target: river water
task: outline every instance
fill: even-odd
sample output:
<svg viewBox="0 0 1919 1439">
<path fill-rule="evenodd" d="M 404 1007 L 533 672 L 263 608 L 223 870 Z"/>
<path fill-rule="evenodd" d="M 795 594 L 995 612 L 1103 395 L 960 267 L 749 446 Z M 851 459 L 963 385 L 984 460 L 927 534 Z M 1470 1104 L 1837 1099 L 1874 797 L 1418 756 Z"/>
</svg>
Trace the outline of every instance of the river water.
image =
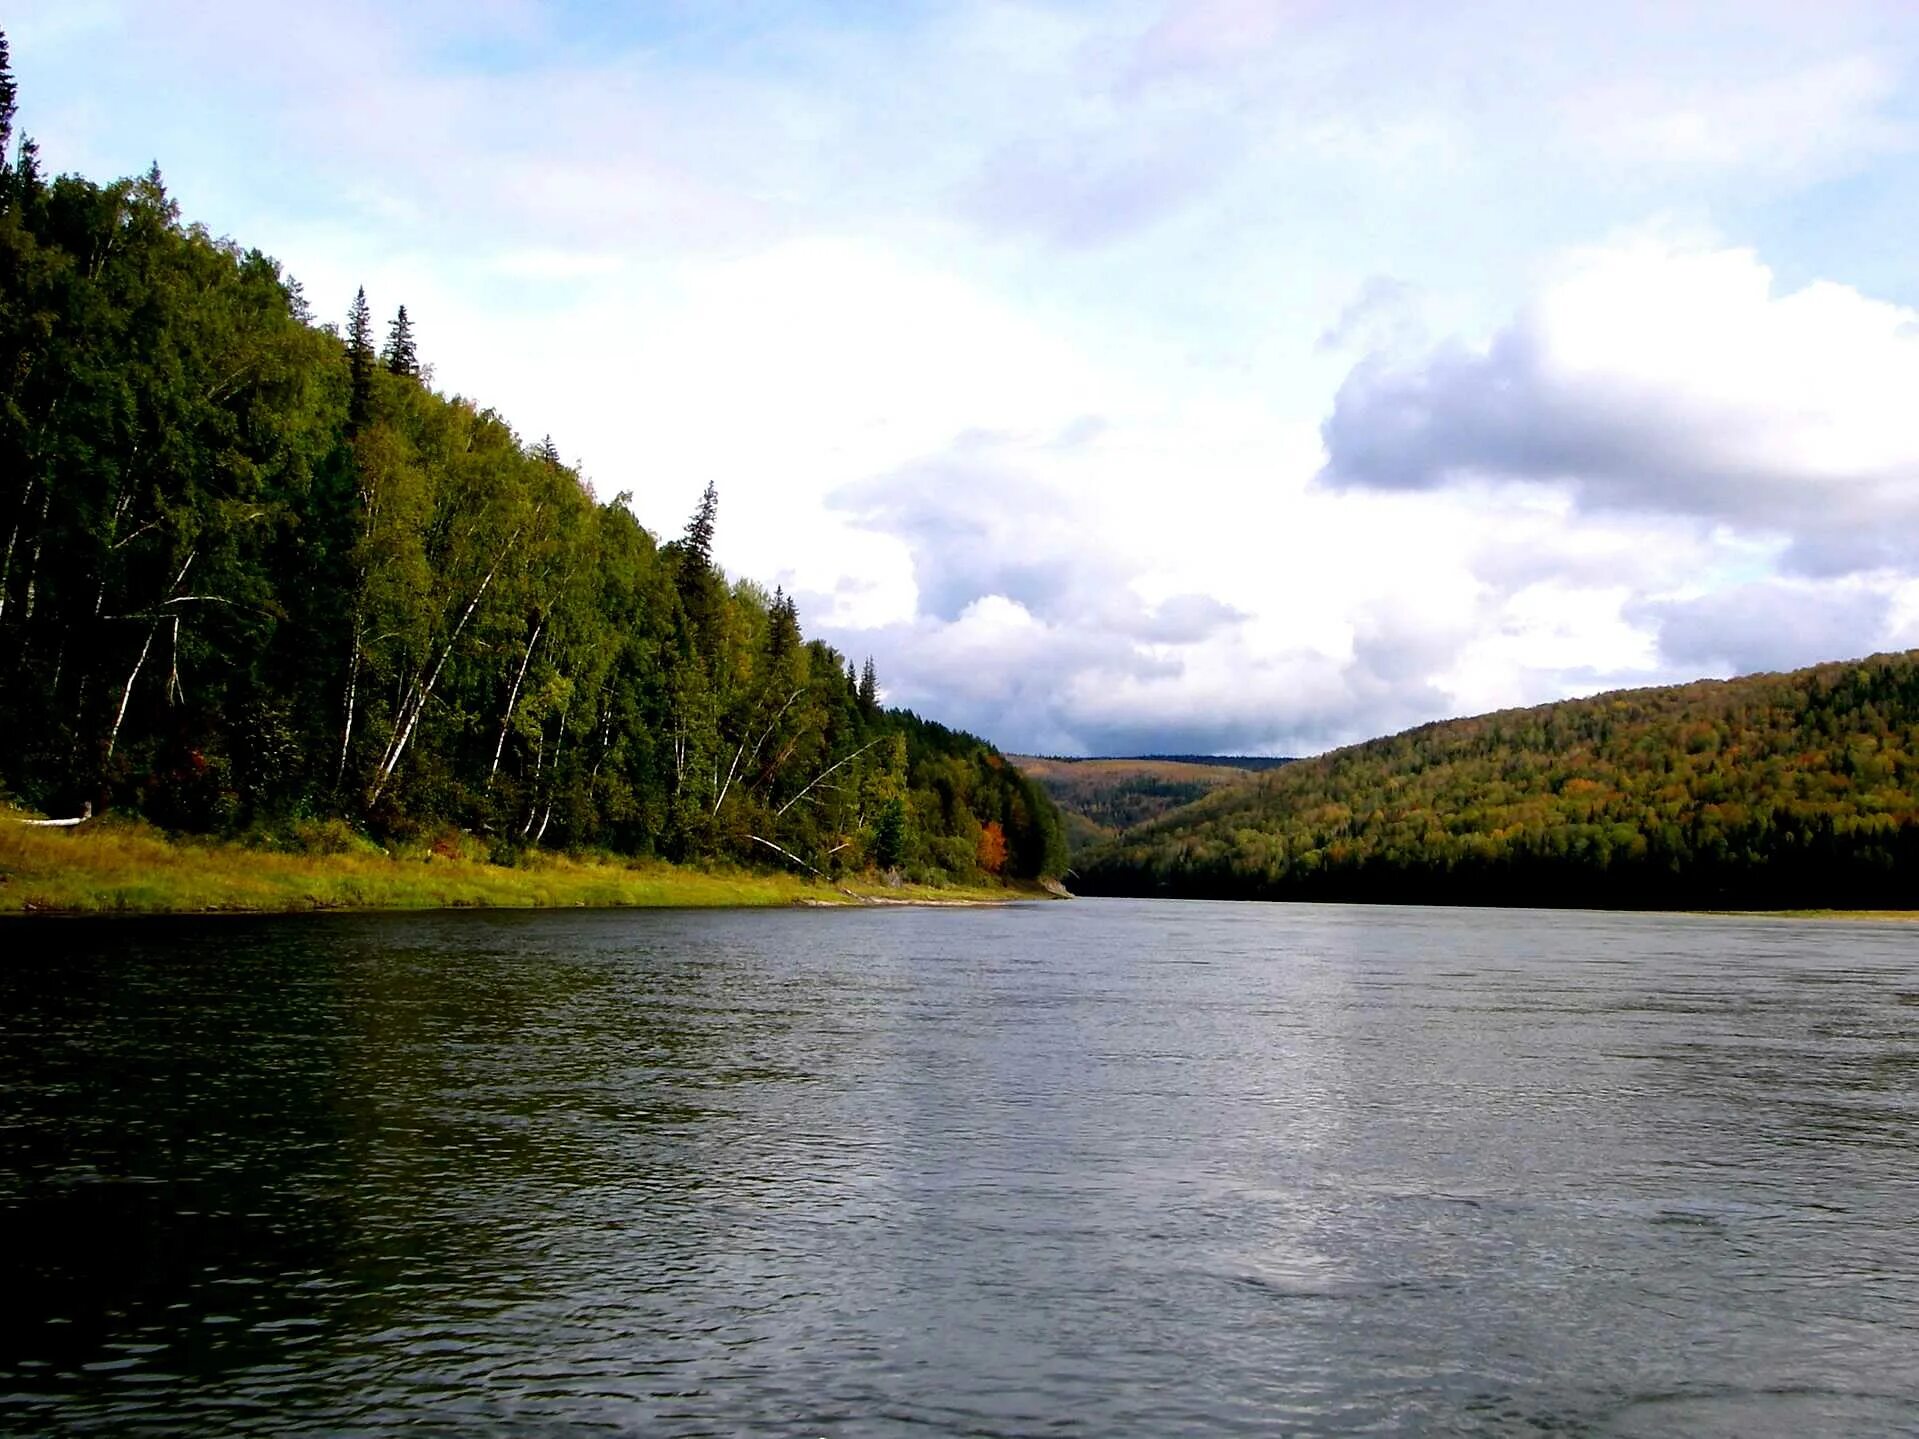
<svg viewBox="0 0 1919 1439">
<path fill-rule="evenodd" d="M 1919 927 L 1628 915 L 1086 901 L 982 911 L 634 912 L 9 923 L 0 938 L 0 1433 L 1139 1435 L 1260 1433 L 1919 1434 Z"/>
</svg>

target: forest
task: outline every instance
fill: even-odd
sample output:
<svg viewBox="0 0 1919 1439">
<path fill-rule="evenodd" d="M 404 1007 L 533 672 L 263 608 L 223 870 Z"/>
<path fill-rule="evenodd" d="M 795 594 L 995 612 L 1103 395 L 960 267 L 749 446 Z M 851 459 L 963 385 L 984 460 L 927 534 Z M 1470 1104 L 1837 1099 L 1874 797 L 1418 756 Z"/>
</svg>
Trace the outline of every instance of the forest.
<svg viewBox="0 0 1919 1439">
<path fill-rule="evenodd" d="M 1070 855 L 1075 856 L 1112 840 L 1129 829 L 1240 780 L 1255 769 L 1271 768 L 1284 761 L 1207 756 L 1163 757 L 1067 758 L 1013 755 L 1008 759 L 1043 787 L 1062 812 Z"/>
<path fill-rule="evenodd" d="M 1919 908 L 1919 651 L 1769 675 L 1625 692 L 1425 726 L 1288 765 L 1160 817 L 1076 862 L 1075 889 L 1094 894 L 1603 907 Z"/>
<path fill-rule="evenodd" d="M 500 861 L 538 847 L 787 866 L 830 875 L 867 868 L 928 882 L 1055 875 L 1066 862 L 1059 816 L 1045 794 L 982 741 L 882 705 L 877 672 L 804 635 L 791 597 L 723 574 L 712 559 L 720 498 L 709 484 L 683 533 L 662 544 L 617 496 L 600 502 L 550 438 L 528 444 L 495 409 L 436 391 L 404 305 L 382 326 L 361 293 L 339 327 L 316 322 L 297 283 L 267 256 L 184 223 L 158 172 L 107 183 L 45 174 L 35 142 L 15 133 L 15 88 L 0 40 L 0 451 L 0 789 L 46 812 L 132 811 L 169 830 L 320 844 L 337 832 L 415 838 L 450 826 L 480 837 Z"/>
</svg>

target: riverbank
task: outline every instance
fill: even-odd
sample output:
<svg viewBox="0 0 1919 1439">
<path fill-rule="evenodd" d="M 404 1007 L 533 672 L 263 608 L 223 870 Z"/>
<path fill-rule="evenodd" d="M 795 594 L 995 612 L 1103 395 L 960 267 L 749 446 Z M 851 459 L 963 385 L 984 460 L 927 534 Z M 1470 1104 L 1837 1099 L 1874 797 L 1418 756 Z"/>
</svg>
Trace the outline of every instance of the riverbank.
<svg viewBox="0 0 1919 1439">
<path fill-rule="evenodd" d="M 0 811 L 0 914 L 272 913 L 335 910 L 580 907 L 760 907 L 883 904 L 988 904 L 1050 897 L 1039 886 L 933 887 L 854 879 L 834 884 L 794 874 L 716 866 L 695 868 L 666 863 L 530 854 L 511 866 L 490 863 L 445 844 L 388 854 L 363 843 L 330 853 L 286 852 L 223 842 L 175 838 L 144 825 L 106 818 L 65 830 L 18 823 L 19 813 Z"/>
<path fill-rule="evenodd" d="M 1858 910 L 1813 908 L 1757 911 L 1708 911 L 1702 912 L 1725 917 L 1756 919 L 1772 919 L 1904 922 L 1919 920 L 1919 910 Z"/>
</svg>

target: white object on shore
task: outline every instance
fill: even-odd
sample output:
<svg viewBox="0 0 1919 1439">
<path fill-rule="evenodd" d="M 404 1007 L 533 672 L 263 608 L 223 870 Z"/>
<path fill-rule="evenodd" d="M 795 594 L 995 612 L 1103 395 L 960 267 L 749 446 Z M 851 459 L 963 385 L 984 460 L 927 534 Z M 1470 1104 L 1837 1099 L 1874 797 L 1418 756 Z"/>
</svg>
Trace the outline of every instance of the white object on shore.
<svg viewBox="0 0 1919 1439">
<path fill-rule="evenodd" d="M 73 818 L 41 819 L 20 819 L 15 822 L 38 827 L 74 827 L 92 819 L 92 806 L 90 801 L 83 805 L 83 811 L 80 816 Z"/>
</svg>

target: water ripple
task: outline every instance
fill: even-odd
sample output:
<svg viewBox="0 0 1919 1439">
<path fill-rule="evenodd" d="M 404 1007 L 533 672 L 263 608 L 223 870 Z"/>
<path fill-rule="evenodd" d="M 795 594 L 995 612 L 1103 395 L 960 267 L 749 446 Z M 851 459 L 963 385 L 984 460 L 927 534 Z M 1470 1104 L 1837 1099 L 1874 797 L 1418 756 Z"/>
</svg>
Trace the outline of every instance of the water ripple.
<svg viewBox="0 0 1919 1439">
<path fill-rule="evenodd" d="M 1681 918 L 1111 902 L 964 912 L 484 915 L 11 926 L 0 996 L 0 1433 L 1046 1435 L 1303 1433 L 1919 1433 L 1919 1055 L 1910 929 Z"/>
</svg>

